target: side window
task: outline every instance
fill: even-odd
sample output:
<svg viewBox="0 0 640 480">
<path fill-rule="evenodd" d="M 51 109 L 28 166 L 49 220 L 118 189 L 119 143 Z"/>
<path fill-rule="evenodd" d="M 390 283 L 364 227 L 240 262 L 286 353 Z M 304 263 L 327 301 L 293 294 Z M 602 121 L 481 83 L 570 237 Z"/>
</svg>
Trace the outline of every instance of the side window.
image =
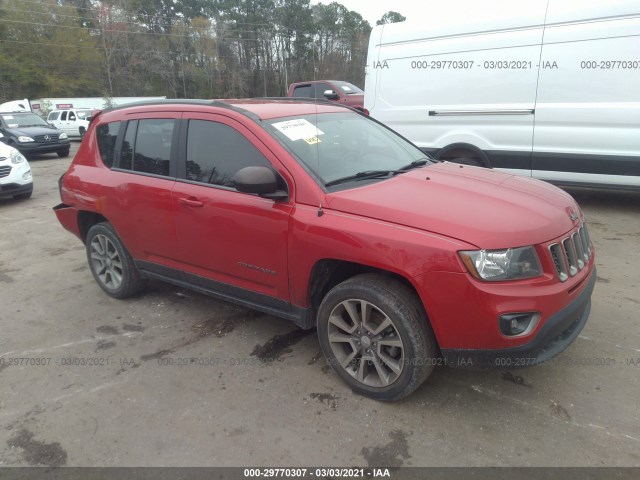
<svg viewBox="0 0 640 480">
<path fill-rule="evenodd" d="M 240 169 L 250 166 L 262 166 L 271 167 L 270 163 L 249 140 L 236 130 L 224 124 L 210 121 L 196 120 L 190 120 L 188 130 L 186 176 L 187 180 L 229 187 L 233 187 L 232 179 Z"/>
<path fill-rule="evenodd" d="M 49 115 L 48 119 L 49 121 L 53 121 L 57 120 L 60 114 L 60 112 L 51 112 Z"/>
<path fill-rule="evenodd" d="M 137 125 L 138 121 L 129 121 L 127 125 L 126 131 L 121 149 L 120 158 L 118 163 L 118 167 L 124 169 L 129 170 L 133 170 L 133 151 L 135 139 Z"/>
<path fill-rule="evenodd" d="M 69 112 L 68 119 L 70 121 L 74 121 L 76 120 L 76 116 L 75 116 L 74 112 Z"/>
<path fill-rule="evenodd" d="M 120 122 L 113 122 L 101 125 L 96 130 L 96 132 L 98 147 L 102 161 L 107 167 L 111 168 L 113 164 L 115 147 L 119 129 L 120 127 Z"/>
<path fill-rule="evenodd" d="M 175 120 L 171 119 L 151 119 L 147 120 L 139 120 L 135 140 L 133 160 L 133 171 L 138 172 L 166 176 L 170 176 L 170 163 L 171 149 Z"/>
<path fill-rule="evenodd" d="M 60 120 L 65 121 L 66 121 L 67 117 L 67 112 L 65 111 L 60 113 L 62 114 L 61 115 Z"/>
<path fill-rule="evenodd" d="M 323 83 L 317 83 L 319 84 L 315 84 L 315 98 L 319 99 L 323 99 L 326 100 L 326 96 L 325 98 L 324 93 L 326 90 L 333 90 L 333 89 L 329 84 Z"/>
<path fill-rule="evenodd" d="M 308 98 L 312 96 L 311 93 L 311 85 L 305 85 L 303 86 L 299 86 L 294 88 L 293 97 L 302 98 Z"/>
</svg>

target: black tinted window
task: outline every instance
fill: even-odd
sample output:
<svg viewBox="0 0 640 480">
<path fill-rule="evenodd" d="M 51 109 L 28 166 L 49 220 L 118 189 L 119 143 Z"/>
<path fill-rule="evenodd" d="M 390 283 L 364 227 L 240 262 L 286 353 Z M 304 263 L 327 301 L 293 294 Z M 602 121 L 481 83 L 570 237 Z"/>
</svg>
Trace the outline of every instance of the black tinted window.
<svg viewBox="0 0 640 480">
<path fill-rule="evenodd" d="M 310 84 L 305 86 L 294 87 L 293 97 L 297 97 L 308 98 L 312 96 L 311 93 L 311 88 Z"/>
<path fill-rule="evenodd" d="M 190 120 L 188 129 L 186 179 L 194 181 L 232 187 L 233 187 L 232 178 L 239 170 L 248 166 L 271 166 L 269 162 L 241 133 L 226 125 L 214 122 L 198 120 Z"/>
<path fill-rule="evenodd" d="M 60 112 L 52 112 L 49 116 L 49 120 L 57 120 L 60 115 Z"/>
<path fill-rule="evenodd" d="M 132 170 L 133 168 L 133 150 L 135 139 L 136 129 L 138 121 L 130 121 L 127 125 L 126 132 L 124 137 L 119 160 L 118 167 L 123 169 Z"/>
<path fill-rule="evenodd" d="M 115 146 L 120 125 L 120 122 L 113 122 L 101 125 L 97 127 L 96 132 L 98 147 L 102 161 L 107 167 L 111 168 L 113 163 Z"/>
<path fill-rule="evenodd" d="M 148 173 L 165 176 L 169 176 L 170 172 L 170 159 L 172 140 L 175 121 L 171 119 L 151 119 L 149 120 L 139 120 L 134 148 L 133 165 L 134 172 Z"/>
<path fill-rule="evenodd" d="M 318 83 L 320 84 L 315 84 L 315 98 L 320 99 L 326 99 L 325 95 L 324 97 L 324 92 L 327 90 L 333 90 L 333 88 L 328 84 L 322 83 Z"/>
<path fill-rule="evenodd" d="M 67 113 L 66 111 L 61 113 L 61 117 L 60 119 L 64 121 L 66 121 L 67 117 Z"/>
</svg>

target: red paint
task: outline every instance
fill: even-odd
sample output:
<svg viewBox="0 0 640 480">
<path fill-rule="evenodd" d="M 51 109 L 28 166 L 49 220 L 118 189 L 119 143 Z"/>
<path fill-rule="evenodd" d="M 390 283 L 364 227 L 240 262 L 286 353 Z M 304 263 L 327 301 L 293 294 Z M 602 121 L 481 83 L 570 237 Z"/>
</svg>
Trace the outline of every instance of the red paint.
<svg viewBox="0 0 640 480">
<path fill-rule="evenodd" d="M 322 259 L 343 260 L 397 273 L 412 284 L 421 298 L 441 348 L 498 349 L 525 344 L 540 330 L 546 319 L 572 302 L 583 290 L 594 269 L 594 255 L 583 270 L 563 283 L 558 280 L 547 247 L 580 224 L 582 213 L 571 196 L 543 182 L 477 168 L 444 163 L 415 170 L 384 181 L 331 193 L 326 193 L 297 161 L 255 120 L 239 112 L 223 107 L 185 104 L 132 107 L 97 114 L 62 183 L 62 202 L 70 207 L 55 210 L 61 224 L 79 237 L 78 211 L 100 213 L 112 223 L 134 258 L 195 274 L 305 307 L 309 306 L 310 279 L 314 265 Z M 102 164 L 94 136 L 97 126 L 109 122 L 152 117 L 204 119 L 214 118 L 238 130 L 258 148 L 285 180 L 290 190 L 290 201 L 273 201 L 236 191 L 112 170 Z M 504 282 L 483 282 L 472 278 L 456 253 L 462 250 L 507 248 L 534 244 L 545 274 L 534 279 Z M 345 110 L 339 106 L 267 101 L 227 101 L 263 119 Z M 542 319 L 529 335 L 509 339 L 499 333 L 497 319 L 501 313 L 539 311 Z M 575 223 L 566 212 L 568 208 L 581 215 Z"/>
</svg>

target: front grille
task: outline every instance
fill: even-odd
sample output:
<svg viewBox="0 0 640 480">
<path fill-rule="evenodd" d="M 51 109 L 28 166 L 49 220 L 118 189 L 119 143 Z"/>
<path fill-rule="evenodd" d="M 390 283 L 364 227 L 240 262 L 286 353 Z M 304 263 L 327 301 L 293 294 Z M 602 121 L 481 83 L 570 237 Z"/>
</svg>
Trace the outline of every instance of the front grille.
<svg viewBox="0 0 640 480">
<path fill-rule="evenodd" d="M 587 265 L 592 254 L 591 244 L 586 224 L 583 223 L 581 226 L 559 242 L 551 244 L 549 247 L 550 254 L 556 270 L 557 275 L 560 281 L 564 282 L 570 277 L 574 276 Z"/>
<path fill-rule="evenodd" d="M 12 167 L 10 166 L 0 166 L 0 178 L 2 178 L 7 177 L 10 173 L 12 169 Z"/>
<path fill-rule="evenodd" d="M 35 142 L 42 143 L 47 143 L 54 142 L 58 141 L 59 135 L 60 134 L 48 134 L 46 135 L 38 135 L 33 137 L 35 141 Z M 44 138 L 47 137 L 49 138 Z"/>
</svg>

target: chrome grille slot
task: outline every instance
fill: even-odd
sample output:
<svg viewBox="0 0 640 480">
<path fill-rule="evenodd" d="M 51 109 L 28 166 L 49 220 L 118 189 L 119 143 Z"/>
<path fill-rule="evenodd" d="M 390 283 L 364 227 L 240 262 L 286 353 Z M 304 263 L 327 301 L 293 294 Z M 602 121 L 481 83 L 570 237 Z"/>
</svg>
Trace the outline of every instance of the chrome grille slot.
<svg viewBox="0 0 640 480">
<path fill-rule="evenodd" d="M 561 282 L 565 282 L 570 277 L 574 276 L 587 266 L 592 254 L 591 244 L 586 224 L 584 223 L 566 238 L 562 239 L 559 243 L 554 243 L 549 246 L 549 251 L 556 270 L 558 278 Z"/>
<path fill-rule="evenodd" d="M 573 234 L 571 238 L 576 254 L 576 258 L 578 265 L 578 269 L 581 270 L 585 267 L 585 260 L 584 256 L 583 251 L 582 241 L 579 235 L 579 231 Z"/>
<path fill-rule="evenodd" d="M 586 250 L 588 257 L 590 258 L 592 253 L 590 237 L 588 231 L 588 229 L 586 223 L 583 223 L 582 227 L 584 235 L 584 238 L 586 242 L 587 247 Z"/>
<path fill-rule="evenodd" d="M 564 258 L 565 257 L 562 248 L 559 244 L 552 244 L 549 248 L 553 262 L 554 263 L 559 280 L 562 282 L 567 281 L 568 277 L 566 264 Z"/>
<path fill-rule="evenodd" d="M 12 169 L 12 167 L 8 166 L 0 166 L 0 178 L 7 177 L 10 173 Z"/>
<path fill-rule="evenodd" d="M 578 272 L 576 256 L 575 252 L 571 238 L 567 238 L 562 241 L 563 249 L 564 247 L 565 258 L 569 267 L 569 276 L 575 276 Z"/>
</svg>

